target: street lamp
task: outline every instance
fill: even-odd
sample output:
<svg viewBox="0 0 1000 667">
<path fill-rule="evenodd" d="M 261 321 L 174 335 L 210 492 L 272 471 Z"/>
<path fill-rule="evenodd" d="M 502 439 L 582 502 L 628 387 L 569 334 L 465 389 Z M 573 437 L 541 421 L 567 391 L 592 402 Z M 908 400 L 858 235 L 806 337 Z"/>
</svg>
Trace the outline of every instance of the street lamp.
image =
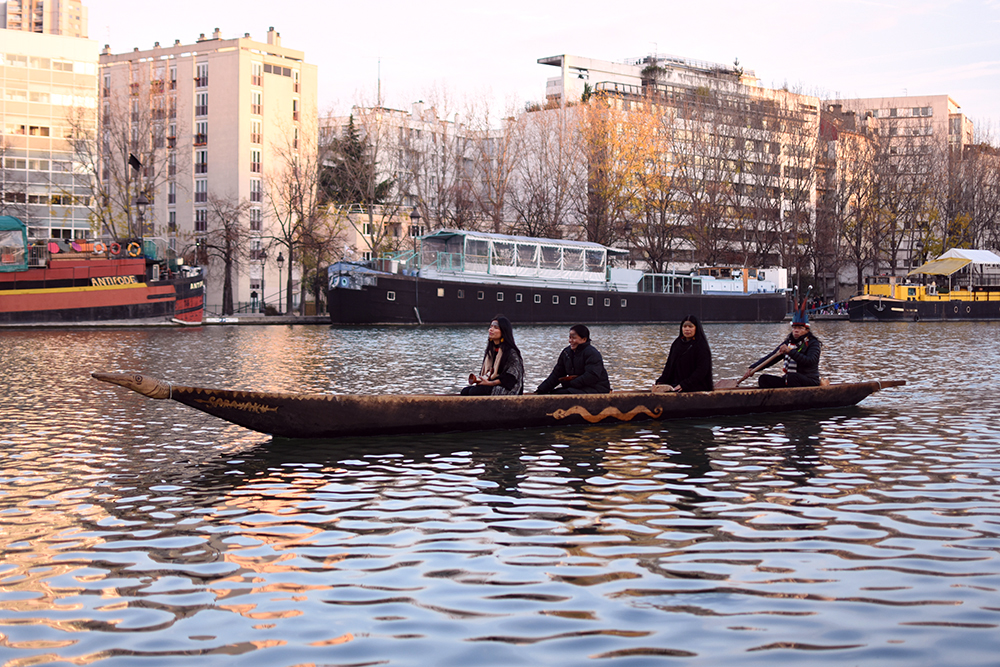
<svg viewBox="0 0 1000 667">
<path fill-rule="evenodd" d="M 138 215 L 138 234 L 141 239 L 145 234 L 145 227 L 144 216 L 146 208 L 149 206 L 150 202 L 144 192 L 140 192 L 134 201 Z"/>
<path fill-rule="evenodd" d="M 419 212 L 415 206 L 410 214 L 410 235 L 414 252 L 416 252 L 416 240 L 417 236 L 414 232 L 420 230 L 419 225 L 421 217 Z"/>
<path fill-rule="evenodd" d="M 281 287 L 282 283 L 282 274 L 281 272 L 285 259 L 280 251 L 276 261 L 279 271 L 279 288 L 278 309 L 278 313 L 281 314 L 282 310 L 281 299 L 282 301 L 282 291 Z"/>
<path fill-rule="evenodd" d="M 261 294 L 260 313 L 265 314 L 266 310 L 265 306 L 266 300 L 265 281 L 264 283 L 265 268 L 267 256 L 266 250 L 262 249 L 260 252 L 259 257 L 261 264 L 261 281 L 260 286 Z"/>
</svg>

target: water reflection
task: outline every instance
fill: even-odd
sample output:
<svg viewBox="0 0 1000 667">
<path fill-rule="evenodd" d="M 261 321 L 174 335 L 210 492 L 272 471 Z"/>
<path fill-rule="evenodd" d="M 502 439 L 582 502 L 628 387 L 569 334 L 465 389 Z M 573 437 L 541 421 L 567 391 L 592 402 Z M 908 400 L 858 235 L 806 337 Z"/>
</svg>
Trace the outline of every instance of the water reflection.
<svg viewBox="0 0 1000 667">
<path fill-rule="evenodd" d="M 742 418 L 308 442 L 272 441 L 171 402 L 155 401 L 89 380 L 90 370 L 140 368 L 179 383 L 340 392 L 456 391 L 481 350 L 482 329 L 360 330 L 311 327 L 210 328 L 178 331 L 0 332 L 6 408 L 0 415 L 5 437 L 0 456 L 0 653 L 6 665 L 199 656 L 202 663 L 317 664 L 426 664 L 428 654 L 441 665 L 581 664 L 599 657 L 635 665 L 675 657 L 707 664 L 802 663 L 990 664 L 995 660 L 1000 506 L 997 405 L 992 379 L 1000 365 L 996 350 L 983 350 L 981 363 L 942 374 L 940 354 L 952 341 L 989 339 L 994 325 L 922 326 L 916 323 L 886 328 L 824 324 L 825 373 L 834 379 L 906 376 L 908 387 L 875 395 L 856 409 Z M 646 385 L 663 365 L 664 327 L 594 327 L 616 386 Z M 770 345 L 783 327 L 739 325 L 709 330 L 719 376 L 736 376 L 753 352 Z M 563 328 L 525 327 L 517 331 L 531 378 L 542 378 L 563 343 Z"/>
</svg>

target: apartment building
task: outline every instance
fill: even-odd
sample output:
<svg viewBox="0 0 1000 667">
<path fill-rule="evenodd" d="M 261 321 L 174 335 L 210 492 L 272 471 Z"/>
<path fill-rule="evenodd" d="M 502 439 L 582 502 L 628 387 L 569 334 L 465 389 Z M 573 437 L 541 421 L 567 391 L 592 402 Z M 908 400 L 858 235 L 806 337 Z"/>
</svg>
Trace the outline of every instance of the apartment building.
<svg viewBox="0 0 1000 667">
<path fill-rule="evenodd" d="M 273 238 L 281 236 L 267 196 L 295 160 L 306 162 L 315 158 L 317 131 L 317 67 L 306 62 L 304 52 L 282 46 L 279 33 L 271 27 L 264 42 L 252 39 L 248 33 L 238 38 L 223 38 L 218 29 L 192 44 L 155 45 L 152 49 L 113 55 L 106 46 L 100 57 L 102 114 L 113 115 L 116 101 L 128 100 L 126 113 L 131 114 L 134 132 L 140 125 L 152 134 L 152 157 L 143 168 L 152 203 L 146 215 L 147 227 L 179 255 L 190 255 L 201 237 L 217 232 L 210 217 L 210 199 L 249 203 L 244 225 L 251 238 L 251 255 L 240 260 L 234 287 L 235 301 L 249 304 L 253 294 L 262 295 L 266 303 L 277 303 L 280 282 Z M 222 305 L 220 267 L 208 265 L 207 304 L 211 308 Z"/>
<path fill-rule="evenodd" d="M 437 109 L 417 101 L 407 110 L 378 107 L 355 107 L 349 116 L 330 117 L 322 121 L 320 131 L 321 145 L 330 146 L 344 134 L 345 129 L 352 120 L 359 135 L 369 146 L 369 157 L 377 163 L 376 182 L 392 181 L 392 193 L 383 203 L 368 210 L 358 205 L 350 206 L 341 214 L 345 258 L 372 259 L 381 254 L 399 252 L 416 247 L 416 238 L 434 229 L 459 223 L 455 218 L 472 207 L 468 201 L 462 202 L 463 191 L 470 200 L 477 155 L 476 133 L 455 118 L 440 118 Z"/>
<path fill-rule="evenodd" d="M 18 30 L 0 30 L 0 168 L 1 212 L 25 220 L 32 238 L 84 238 L 91 235 L 89 178 L 84 174 L 71 141 L 74 125 L 93 130 L 97 120 L 98 44 L 85 38 Z"/>
<path fill-rule="evenodd" d="M 0 26 L 10 30 L 86 38 L 88 29 L 88 12 L 81 0 L 9 0 L 0 4 Z"/>
<path fill-rule="evenodd" d="M 892 141 L 902 149 L 904 145 L 947 146 L 953 155 L 961 156 L 965 147 L 973 143 L 974 127 L 972 121 L 961 112 L 961 108 L 949 95 L 926 95 L 871 98 L 855 98 L 832 100 L 827 105 L 836 105 L 841 110 L 854 112 L 861 119 L 865 119 L 873 129 L 885 128 Z"/>
</svg>

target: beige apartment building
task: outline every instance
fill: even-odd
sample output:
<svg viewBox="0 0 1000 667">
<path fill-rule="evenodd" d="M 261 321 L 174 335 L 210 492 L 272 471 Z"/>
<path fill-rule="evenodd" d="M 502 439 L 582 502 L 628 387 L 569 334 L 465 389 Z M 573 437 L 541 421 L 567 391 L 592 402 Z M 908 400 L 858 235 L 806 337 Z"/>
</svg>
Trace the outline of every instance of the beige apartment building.
<svg viewBox="0 0 1000 667">
<path fill-rule="evenodd" d="M 0 3 L 0 26 L 10 30 L 86 38 L 88 29 L 88 13 L 81 0 L 10 0 Z"/>
<path fill-rule="evenodd" d="M 0 30 L 0 183 L 0 213 L 21 218 L 29 227 L 29 234 L 33 239 L 62 238 L 83 238 L 91 236 L 89 178 L 81 171 L 71 140 L 73 121 L 92 129 L 96 126 L 98 62 L 98 44 L 85 38 L 16 30 Z"/>
<path fill-rule="evenodd" d="M 277 237 L 281 237 L 268 195 L 295 159 L 307 163 L 315 158 L 317 133 L 317 67 L 306 62 L 304 52 L 282 46 L 279 33 L 270 28 L 265 42 L 249 37 L 223 38 L 218 29 L 190 45 L 176 41 L 173 45 L 114 55 L 106 47 L 100 58 L 102 108 L 111 113 L 113 100 L 130 100 L 134 120 L 148 108 L 152 118 L 153 146 L 161 146 L 166 169 L 158 172 L 155 165 L 146 165 L 154 194 L 146 219 L 148 228 L 179 255 L 189 255 L 199 239 L 218 231 L 210 218 L 211 200 L 249 203 L 244 225 L 251 238 L 251 254 L 240 261 L 234 287 L 235 302 L 249 304 L 255 294 L 269 304 L 276 304 L 287 277 L 287 264 L 279 279 Z M 220 266 L 207 266 L 207 305 L 211 311 L 221 307 L 222 279 Z"/>
<path fill-rule="evenodd" d="M 927 95 L 871 98 L 834 99 L 830 104 L 839 105 L 842 110 L 854 112 L 860 121 L 868 122 L 869 127 L 885 126 L 892 135 L 892 142 L 900 143 L 946 145 L 956 155 L 961 156 L 965 146 L 972 144 L 974 129 L 973 122 L 961 112 L 961 108 L 949 95 Z"/>
</svg>

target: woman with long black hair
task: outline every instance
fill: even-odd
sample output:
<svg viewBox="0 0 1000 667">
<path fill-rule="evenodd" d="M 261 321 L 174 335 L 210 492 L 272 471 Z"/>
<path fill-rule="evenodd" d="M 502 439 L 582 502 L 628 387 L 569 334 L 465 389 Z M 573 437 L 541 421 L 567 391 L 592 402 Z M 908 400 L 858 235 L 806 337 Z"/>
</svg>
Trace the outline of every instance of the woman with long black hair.
<svg viewBox="0 0 1000 667">
<path fill-rule="evenodd" d="M 469 379 L 470 384 L 461 391 L 461 395 L 499 395 L 522 394 L 524 374 L 523 363 L 520 352 L 515 342 L 511 321 L 502 315 L 497 315 L 490 323 L 487 343 L 480 374 L 470 374 Z"/>
<path fill-rule="evenodd" d="M 680 335 L 673 341 L 662 375 L 655 381 L 656 385 L 668 385 L 671 391 L 685 392 L 696 391 L 709 391 L 713 390 L 711 351 L 701 323 L 695 315 L 689 315 L 682 320 L 680 327 Z"/>
</svg>

